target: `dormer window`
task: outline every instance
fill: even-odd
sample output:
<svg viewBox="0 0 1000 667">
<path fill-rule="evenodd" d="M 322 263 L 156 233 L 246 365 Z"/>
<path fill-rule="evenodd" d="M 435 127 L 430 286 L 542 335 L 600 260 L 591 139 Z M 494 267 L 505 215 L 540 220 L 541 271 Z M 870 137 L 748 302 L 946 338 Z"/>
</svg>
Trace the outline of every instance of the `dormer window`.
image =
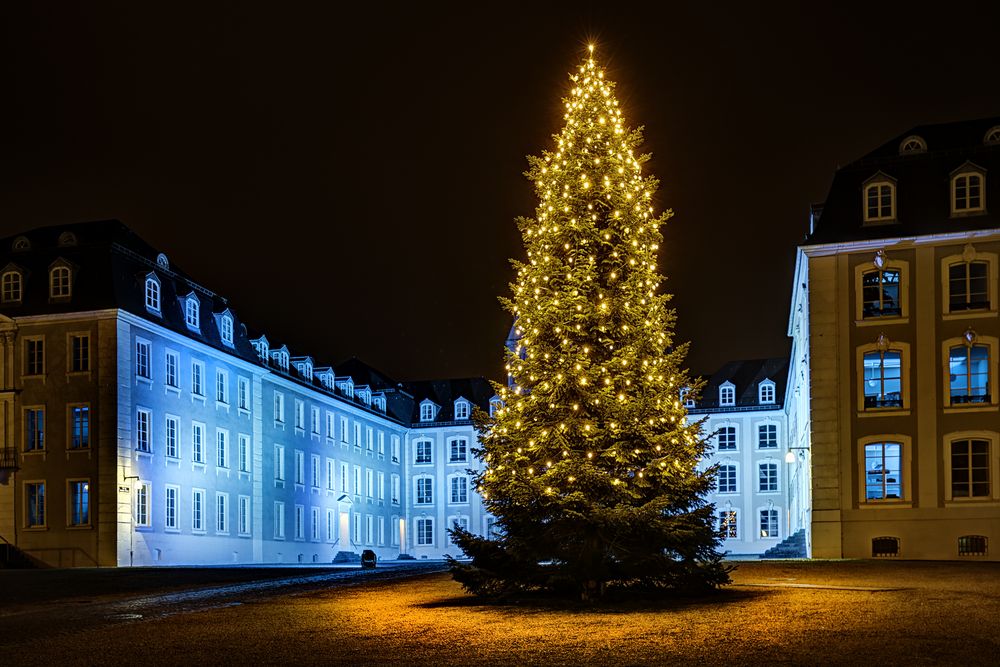
<svg viewBox="0 0 1000 667">
<path fill-rule="evenodd" d="M 490 417 L 494 417 L 499 410 L 503 408 L 503 402 L 499 397 L 495 397 L 490 400 L 489 405 L 489 413 Z"/>
<path fill-rule="evenodd" d="M 993 145 L 1000 144 L 1000 126 L 994 126 L 987 131 L 984 137 L 984 145 Z"/>
<path fill-rule="evenodd" d="M 719 407 L 730 407 L 735 406 L 735 387 L 732 383 L 727 381 L 727 382 L 721 385 L 719 389 Z"/>
<path fill-rule="evenodd" d="M 774 404 L 776 400 L 775 382 L 766 379 L 759 384 L 759 404 Z"/>
<path fill-rule="evenodd" d="M 0 299 L 3 303 L 12 304 L 21 302 L 23 293 L 23 276 L 19 270 L 9 269 L 4 272 L 0 278 Z"/>
<path fill-rule="evenodd" d="M 926 142 L 920 137 L 912 134 L 901 142 L 899 151 L 901 155 L 926 152 L 927 148 Z"/>
<path fill-rule="evenodd" d="M 49 274 L 49 296 L 53 299 L 68 299 L 71 295 L 71 273 L 69 267 L 62 265 L 51 267 Z"/>
<path fill-rule="evenodd" d="M 360 388 L 357 393 L 359 399 L 366 405 L 371 405 L 371 393 L 370 389 L 366 388 Z"/>
<path fill-rule="evenodd" d="M 354 398 L 354 385 L 352 377 L 347 377 L 336 381 L 336 384 L 339 391 L 349 398 Z"/>
<path fill-rule="evenodd" d="M 693 397 L 691 397 L 689 389 L 685 387 L 680 390 L 680 400 L 685 408 L 695 408 L 696 406 Z"/>
<path fill-rule="evenodd" d="M 58 245 L 61 247 L 72 247 L 77 245 L 77 239 L 74 233 L 66 231 L 60 234 L 58 238 Z"/>
<path fill-rule="evenodd" d="M 161 292 L 159 279 L 155 275 L 151 274 L 145 278 L 144 296 L 145 306 L 148 311 L 159 315 L 161 308 Z"/>
<path fill-rule="evenodd" d="M 863 213 L 865 223 L 878 222 L 890 222 L 896 219 L 895 211 L 896 207 L 895 196 L 895 181 L 881 172 L 864 183 Z"/>
<path fill-rule="evenodd" d="M 281 349 L 270 351 L 271 358 L 280 370 L 287 372 L 289 368 L 289 354 L 283 345 Z"/>
<path fill-rule="evenodd" d="M 255 349 L 261 361 L 267 362 L 270 356 L 269 349 L 269 344 L 266 337 L 262 336 L 259 338 L 251 341 L 251 343 Z"/>
<path fill-rule="evenodd" d="M 157 266 L 165 270 L 169 270 L 170 265 L 167 256 L 163 253 L 159 253 L 156 259 Z"/>
<path fill-rule="evenodd" d="M 314 369 L 315 376 L 319 379 L 321 383 L 326 389 L 331 390 L 333 389 L 333 384 L 334 376 L 331 369 L 328 366 L 320 369 Z"/>
<path fill-rule="evenodd" d="M 386 412 L 386 397 L 382 394 L 377 394 L 372 399 L 372 403 L 376 409 L 382 412 Z"/>
<path fill-rule="evenodd" d="M 435 413 L 435 405 L 430 401 L 424 401 L 420 406 L 420 422 L 430 422 L 434 421 Z"/>
<path fill-rule="evenodd" d="M 470 403 L 464 399 L 460 399 L 454 402 L 454 418 L 457 420 L 465 420 L 469 419 L 470 409 Z"/>
<path fill-rule="evenodd" d="M 223 314 L 220 319 L 220 336 L 223 343 L 229 345 L 233 345 L 233 318 L 228 314 Z"/>
<path fill-rule="evenodd" d="M 952 215 L 962 215 L 981 212 L 985 211 L 984 190 L 985 172 L 980 168 L 970 163 L 966 163 L 952 174 L 951 183 L 951 209 Z"/>
<path fill-rule="evenodd" d="M 19 236 L 13 241 L 12 246 L 12 250 L 21 252 L 31 250 L 31 244 L 29 240 L 24 236 Z"/>
<path fill-rule="evenodd" d="M 199 331 L 200 315 L 200 303 L 197 297 L 193 293 L 186 298 L 185 307 L 185 322 L 188 328 L 195 331 Z"/>
</svg>

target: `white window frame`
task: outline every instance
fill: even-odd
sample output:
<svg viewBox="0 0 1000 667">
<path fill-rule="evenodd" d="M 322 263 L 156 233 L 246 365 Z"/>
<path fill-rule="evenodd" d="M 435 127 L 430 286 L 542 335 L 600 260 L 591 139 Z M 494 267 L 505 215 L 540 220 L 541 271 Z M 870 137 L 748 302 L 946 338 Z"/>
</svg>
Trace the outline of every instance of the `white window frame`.
<svg viewBox="0 0 1000 667">
<path fill-rule="evenodd" d="M 719 386 L 719 399 L 718 397 L 719 407 L 734 407 L 736 403 L 736 397 L 735 386 L 731 381 L 726 381 Z"/>
<path fill-rule="evenodd" d="M 273 537 L 277 540 L 284 540 L 286 531 L 285 530 L 286 519 L 285 512 L 285 503 L 282 501 L 274 501 L 273 522 Z"/>
<path fill-rule="evenodd" d="M 179 392 L 180 388 L 179 375 L 180 357 L 179 353 L 173 350 L 165 349 L 164 366 L 164 382 L 166 387 L 171 390 L 175 390 Z"/>
<path fill-rule="evenodd" d="M 142 338 L 136 337 L 135 342 L 135 372 L 136 378 L 148 382 L 152 382 L 152 343 L 148 340 Z"/>
<path fill-rule="evenodd" d="M 434 461 L 433 452 L 433 440 L 425 439 L 421 439 L 414 441 L 414 465 L 433 465 Z M 420 460 L 423 458 L 422 451 L 424 449 L 424 445 L 426 445 L 426 460 Z"/>
<path fill-rule="evenodd" d="M 136 528 L 152 528 L 152 483 L 146 480 L 140 480 L 136 482 L 134 510 L 135 524 Z"/>
<path fill-rule="evenodd" d="M 461 474 L 448 475 L 448 492 L 449 504 L 456 505 L 465 505 L 469 504 L 469 479 L 467 475 Z M 456 491 L 463 491 L 456 498 Z M 456 483 L 461 482 L 461 484 Z"/>
<path fill-rule="evenodd" d="M 201 399 L 205 399 L 205 366 L 204 362 L 197 360 L 192 360 L 191 369 L 192 369 L 191 378 L 191 392 L 193 396 Z"/>
<path fill-rule="evenodd" d="M 877 434 L 858 439 L 857 444 L 858 449 L 857 478 L 857 496 L 860 508 L 883 507 L 910 507 L 912 503 L 912 438 L 902 434 Z M 867 499 L 866 450 L 868 444 L 895 443 L 900 445 L 901 474 L 899 483 L 901 491 L 900 498 L 889 498 Z"/>
<path fill-rule="evenodd" d="M 205 515 L 206 509 L 205 504 L 207 496 L 205 489 L 197 488 L 192 489 L 191 519 L 192 533 L 202 534 L 206 533 L 205 520 Z"/>
<path fill-rule="evenodd" d="M 179 518 L 180 506 L 180 485 L 165 484 L 164 503 L 164 532 L 179 532 L 180 528 Z"/>
<path fill-rule="evenodd" d="M 776 459 L 763 459 L 757 461 L 757 492 L 760 494 L 776 494 L 781 492 L 781 467 Z M 773 471 L 773 488 L 766 488 L 761 484 L 764 480 L 762 476 L 762 467 L 767 466 Z M 770 474 L 766 477 L 768 482 L 772 482 L 772 477 Z"/>
<path fill-rule="evenodd" d="M 195 295 L 190 295 L 185 298 L 185 306 L 184 310 L 185 324 L 189 330 L 200 332 L 200 302 Z"/>
<path fill-rule="evenodd" d="M 180 434 L 181 422 L 180 417 L 166 413 L 164 421 L 164 454 L 166 458 L 176 460 L 180 458 Z"/>
<path fill-rule="evenodd" d="M 215 520 L 215 533 L 221 535 L 229 535 L 229 494 L 224 492 L 216 492 L 216 499 L 213 512 Z"/>
<path fill-rule="evenodd" d="M 192 436 L 192 462 L 198 464 L 205 465 L 205 450 L 206 446 L 205 441 L 206 427 L 205 423 L 192 421 L 192 426 L 191 430 Z"/>
<path fill-rule="evenodd" d="M 221 316 L 219 321 L 220 325 L 220 337 L 224 345 L 233 346 L 233 318 L 227 314 Z"/>
<path fill-rule="evenodd" d="M 716 493 L 720 495 L 735 495 L 739 493 L 740 485 L 740 467 L 739 462 L 727 459 L 723 459 L 719 464 L 716 480 Z M 722 485 L 723 479 L 722 473 L 724 468 L 732 467 L 733 471 L 732 480 L 733 488 L 724 490 Z"/>
<path fill-rule="evenodd" d="M 774 382 L 768 379 L 765 379 L 758 384 L 758 402 L 763 405 L 771 405 L 776 403 L 776 386 Z"/>
<path fill-rule="evenodd" d="M 160 281 L 154 274 L 148 274 L 145 280 L 144 287 L 144 302 L 146 310 L 157 315 L 161 315 L 161 305 L 162 295 Z"/>
<path fill-rule="evenodd" d="M 434 477 L 430 475 L 420 475 L 415 477 L 413 481 L 414 487 L 414 506 L 434 506 Z"/>
<path fill-rule="evenodd" d="M 251 496 L 245 495 L 238 495 L 238 523 L 237 527 L 238 535 L 242 537 L 249 537 L 252 533 L 252 501 Z"/>
</svg>

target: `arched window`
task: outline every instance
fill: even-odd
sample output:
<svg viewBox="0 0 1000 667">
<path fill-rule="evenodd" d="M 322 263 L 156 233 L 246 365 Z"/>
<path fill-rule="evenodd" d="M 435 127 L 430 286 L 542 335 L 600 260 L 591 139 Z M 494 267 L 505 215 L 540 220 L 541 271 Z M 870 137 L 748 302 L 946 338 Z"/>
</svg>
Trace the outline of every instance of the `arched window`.
<svg viewBox="0 0 1000 667">
<path fill-rule="evenodd" d="M 154 275 L 149 275 L 145 281 L 145 307 L 150 311 L 159 314 L 161 307 L 161 297 L 160 284 L 158 280 Z"/>
<path fill-rule="evenodd" d="M 77 245 L 77 240 L 75 234 L 67 231 L 60 234 L 58 241 L 58 245 L 61 247 L 71 247 Z"/>
<path fill-rule="evenodd" d="M 20 303 L 22 300 L 23 287 L 22 282 L 22 275 L 19 271 L 10 270 L 3 273 L 2 277 L 0 277 L 0 299 L 4 303 Z"/>
<path fill-rule="evenodd" d="M 895 184 L 883 175 L 877 175 L 873 180 L 865 184 L 863 209 L 864 215 L 864 222 L 886 222 L 895 220 Z"/>
<path fill-rule="evenodd" d="M 454 402 L 454 416 L 456 420 L 465 420 L 469 418 L 470 410 L 470 406 L 469 402 L 463 399 L 460 399 Z"/>
<path fill-rule="evenodd" d="M 434 420 L 434 414 L 435 412 L 433 403 L 426 401 L 420 405 L 420 422 L 429 422 Z"/>
<path fill-rule="evenodd" d="M 737 464 L 729 462 L 724 462 L 719 465 L 716 480 L 718 493 L 723 494 L 730 493 L 734 494 L 739 492 L 737 483 L 738 477 Z"/>
<path fill-rule="evenodd" d="M 51 269 L 49 275 L 49 294 L 50 298 L 68 298 L 71 294 L 71 276 L 70 269 L 65 266 L 56 266 Z"/>
<path fill-rule="evenodd" d="M 222 316 L 220 320 L 220 335 L 223 343 L 229 345 L 233 345 L 233 319 L 228 314 Z"/>
<path fill-rule="evenodd" d="M 984 136 L 984 144 L 988 145 L 992 145 L 1000 143 L 1000 126 L 994 126 L 988 130 Z"/>
<path fill-rule="evenodd" d="M 881 408 L 902 408 L 902 351 L 894 349 L 866 351 L 863 356 L 863 381 L 864 409 Z"/>
<path fill-rule="evenodd" d="M 776 400 L 775 382 L 768 380 L 764 380 L 759 385 L 759 404 L 774 404 Z"/>
<path fill-rule="evenodd" d="M 989 261 L 963 261 L 948 265 L 948 303 L 950 312 L 969 310 L 990 309 L 989 288 Z"/>
<path fill-rule="evenodd" d="M 951 182 L 952 186 L 951 210 L 953 215 L 981 212 L 985 209 L 984 200 L 984 175 L 981 171 L 965 170 L 953 174 Z"/>
<path fill-rule="evenodd" d="M 951 405 L 961 405 L 973 403 L 990 403 L 990 349 L 988 345 L 978 344 L 963 344 L 949 347 L 949 388 Z"/>
<path fill-rule="evenodd" d="M 900 299 L 900 271 L 895 268 L 878 268 L 862 273 L 863 318 L 883 317 L 898 317 L 902 314 Z"/>
<path fill-rule="evenodd" d="M 721 385 L 719 389 L 719 403 L 720 407 L 731 407 L 735 405 L 735 387 L 732 383 L 727 381 L 727 382 Z"/>
<path fill-rule="evenodd" d="M 926 142 L 920 137 L 915 135 L 911 135 L 903 140 L 900 144 L 899 152 L 901 154 L 921 153 L 927 150 Z"/>
<path fill-rule="evenodd" d="M 185 321 L 187 326 L 191 329 L 196 331 L 199 329 L 200 317 L 200 303 L 195 295 L 191 295 L 187 297 L 185 304 Z"/>
</svg>

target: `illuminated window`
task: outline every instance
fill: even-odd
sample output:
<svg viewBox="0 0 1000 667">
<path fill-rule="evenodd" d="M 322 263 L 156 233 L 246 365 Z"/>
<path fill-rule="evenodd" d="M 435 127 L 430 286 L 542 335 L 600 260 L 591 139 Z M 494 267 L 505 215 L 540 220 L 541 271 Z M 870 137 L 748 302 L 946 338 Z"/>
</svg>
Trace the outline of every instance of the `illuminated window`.
<svg viewBox="0 0 1000 667">
<path fill-rule="evenodd" d="M 150 436 L 150 429 L 151 413 L 148 409 L 137 408 L 136 425 L 136 450 L 147 453 L 151 451 Z"/>
<path fill-rule="evenodd" d="M 864 409 L 891 408 L 899 408 L 903 406 L 902 397 L 902 352 L 898 350 L 874 350 L 863 354 L 863 379 Z"/>
<path fill-rule="evenodd" d="M 724 426 L 719 428 L 717 435 L 717 451 L 731 451 L 737 449 L 737 430 L 735 426 Z"/>
<path fill-rule="evenodd" d="M 778 510 L 771 508 L 760 510 L 759 515 L 760 523 L 759 521 L 760 537 L 765 539 L 778 538 Z"/>
<path fill-rule="evenodd" d="M 950 347 L 949 356 L 949 388 L 951 405 L 959 405 L 991 403 L 989 366 L 990 362 L 990 347 L 982 344 L 963 344 Z"/>
<path fill-rule="evenodd" d="M 759 386 L 759 404 L 774 404 L 776 399 L 775 383 L 769 380 L 763 380 Z"/>
<path fill-rule="evenodd" d="M 433 540 L 434 520 L 431 518 L 420 518 L 416 520 L 417 546 L 433 546 Z"/>
<path fill-rule="evenodd" d="M 758 425 L 758 449 L 774 449 L 778 447 L 777 424 L 767 423 Z"/>
<path fill-rule="evenodd" d="M 772 493 L 778 491 L 778 465 L 774 462 L 763 462 L 758 464 L 759 493 Z"/>
<path fill-rule="evenodd" d="M 874 442 L 864 445 L 865 479 L 865 501 L 894 500 L 903 499 L 902 443 L 896 442 Z"/>
<path fill-rule="evenodd" d="M 29 452 L 36 451 L 43 451 L 45 448 L 45 421 L 44 408 L 26 408 L 24 412 L 25 416 L 25 451 Z"/>
<path fill-rule="evenodd" d="M 737 510 L 725 510 L 718 512 L 718 532 L 726 539 L 739 539 L 738 531 Z"/>
<path fill-rule="evenodd" d="M 737 465 L 733 463 L 724 463 L 719 466 L 716 478 L 718 493 L 722 494 L 729 493 L 738 493 L 737 481 L 738 477 L 737 472 Z"/>
<path fill-rule="evenodd" d="M 185 302 L 185 322 L 188 328 L 195 331 L 198 331 L 200 326 L 200 304 L 197 297 L 193 295 L 188 296 Z"/>
<path fill-rule="evenodd" d="M 989 291 L 989 261 L 971 261 L 951 264 L 948 268 L 948 305 L 950 313 L 969 310 L 989 309 L 991 305 Z"/>
<path fill-rule="evenodd" d="M 429 477 L 418 477 L 415 481 L 415 487 L 416 491 L 415 498 L 415 504 L 420 505 L 424 505 L 433 504 L 433 478 Z"/>
<path fill-rule="evenodd" d="M 951 462 L 951 498 L 989 498 L 991 491 L 990 486 L 991 468 L 990 454 L 991 444 L 988 439 L 965 439 L 955 440 L 950 443 Z"/>
<path fill-rule="evenodd" d="M 89 406 L 84 405 L 69 406 L 70 420 L 70 449 L 86 449 L 90 447 L 90 411 Z"/>
<path fill-rule="evenodd" d="M 886 222 L 895 220 L 895 184 L 886 180 L 879 180 L 865 185 L 864 190 L 864 222 Z"/>
<path fill-rule="evenodd" d="M 721 385 L 719 389 L 719 403 L 720 407 L 731 407 L 735 405 L 735 387 L 732 383 L 727 381 L 727 382 Z"/>
<path fill-rule="evenodd" d="M 966 163 L 958 173 L 953 173 L 951 181 L 952 196 L 951 201 L 952 215 L 958 215 L 981 212 L 985 210 L 984 191 L 984 183 L 985 177 L 982 171 L 969 169 L 972 165 Z"/>
<path fill-rule="evenodd" d="M 863 273 L 862 282 L 863 318 L 887 317 L 897 317 L 902 315 L 900 296 L 900 271 L 896 269 L 874 269 Z"/>
<path fill-rule="evenodd" d="M 415 443 L 415 464 L 432 464 L 432 442 L 428 440 L 420 440 Z"/>
<path fill-rule="evenodd" d="M 22 299 L 22 273 L 12 270 L 4 272 L 0 278 L 0 299 L 4 303 L 10 304 L 15 303 L 20 303 Z"/>
<path fill-rule="evenodd" d="M 71 273 L 69 268 L 65 266 L 56 266 L 51 269 L 49 275 L 49 297 L 55 299 L 71 297 Z"/>
<path fill-rule="evenodd" d="M 161 303 L 160 286 L 159 280 L 152 274 L 145 279 L 145 305 L 148 310 L 156 314 L 160 314 Z"/>
<path fill-rule="evenodd" d="M 90 525 L 90 485 L 89 480 L 69 480 L 68 485 L 69 513 L 69 525 L 76 527 Z"/>
</svg>

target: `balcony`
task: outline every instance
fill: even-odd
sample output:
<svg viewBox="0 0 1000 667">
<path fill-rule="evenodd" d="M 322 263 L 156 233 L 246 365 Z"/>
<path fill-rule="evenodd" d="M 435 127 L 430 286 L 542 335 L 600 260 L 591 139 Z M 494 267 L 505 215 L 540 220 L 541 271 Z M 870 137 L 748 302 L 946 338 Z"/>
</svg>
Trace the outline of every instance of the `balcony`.
<svg viewBox="0 0 1000 667">
<path fill-rule="evenodd" d="M 15 447 L 2 447 L 0 450 L 0 484 L 6 484 L 11 474 L 19 469 L 18 453 Z"/>
</svg>

